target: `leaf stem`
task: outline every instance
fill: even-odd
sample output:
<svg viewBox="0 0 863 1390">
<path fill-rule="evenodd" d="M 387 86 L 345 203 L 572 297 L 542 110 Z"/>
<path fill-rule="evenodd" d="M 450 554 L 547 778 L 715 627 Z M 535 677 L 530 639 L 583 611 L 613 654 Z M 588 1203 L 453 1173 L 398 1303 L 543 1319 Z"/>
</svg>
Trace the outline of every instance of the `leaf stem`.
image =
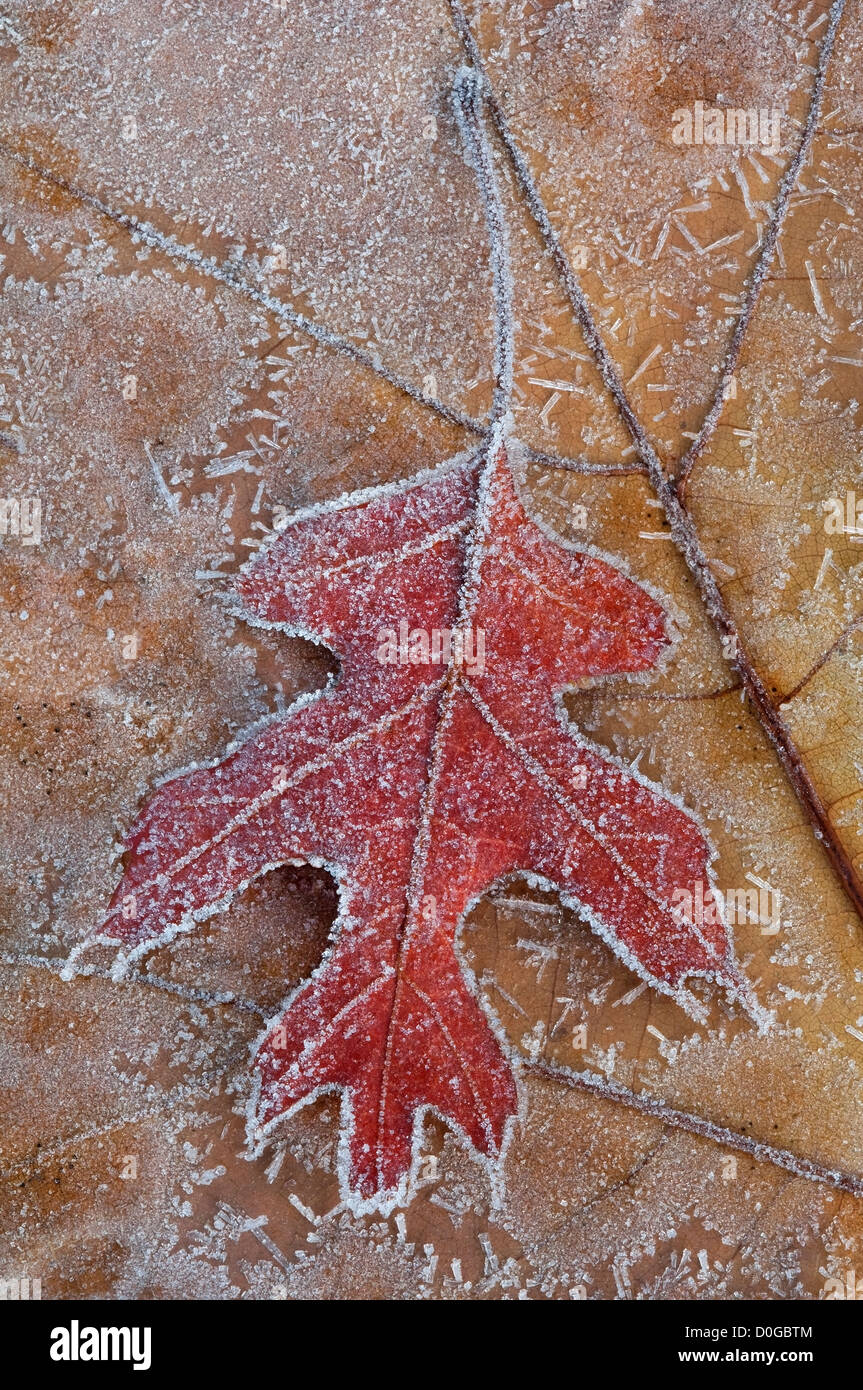
<svg viewBox="0 0 863 1390">
<path fill-rule="evenodd" d="M 496 435 L 511 410 L 514 363 L 513 283 L 510 265 L 506 222 L 489 141 L 483 118 L 484 80 L 476 68 L 463 66 L 456 75 L 452 91 L 453 108 L 468 160 L 474 171 L 483 201 L 489 241 L 489 251 L 495 306 L 494 390 L 489 425 L 492 436 Z M 493 444 L 489 452 L 495 452 Z"/>
<path fill-rule="evenodd" d="M 553 1063 L 537 1061 L 523 1063 L 523 1070 L 563 1084 L 588 1094 L 622 1104 L 631 1109 L 657 1119 L 670 1126 L 747 1154 L 759 1161 L 767 1162 L 798 1177 L 824 1184 L 857 1197 L 863 1197 L 863 1176 L 852 1172 L 833 1168 L 691 1113 L 674 1108 L 658 1098 L 636 1091 L 588 1071 L 573 1071 Z"/>
</svg>

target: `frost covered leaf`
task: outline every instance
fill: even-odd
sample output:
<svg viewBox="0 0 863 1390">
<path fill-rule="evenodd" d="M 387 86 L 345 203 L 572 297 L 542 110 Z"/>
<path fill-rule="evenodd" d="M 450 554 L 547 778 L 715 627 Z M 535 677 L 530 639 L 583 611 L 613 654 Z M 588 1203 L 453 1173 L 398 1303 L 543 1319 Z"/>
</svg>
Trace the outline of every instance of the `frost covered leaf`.
<svg viewBox="0 0 863 1390">
<path fill-rule="evenodd" d="M 465 908 L 494 882 L 521 871 L 564 894 L 634 970 L 700 1013 L 683 986 L 688 975 L 713 975 L 739 996 L 746 992 L 707 872 L 709 850 L 695 819 L 563 725 L 553 703 L 564 686 L 589 677 L 644 671 L 656 664 L 667 642 L 661 607 L 644 591 L 596 555 L 555 544 L 522 510 L 510 469 L 508 446 L 483 465 L 464 459 L 408 486 L 358 495 L 295 517 L 241 578 L 238 591 L 254 619 L 323 641 L 342 658 L 343 672 L 336 689 L 252 735 L 221 764 L 172 779 L 151 799 L 127 837 L 127 864 L 100 935 L 123 942 L 129 959 L 224 906 L 236 890 L 276 865 L 304 860 L 328 866 L 340 884 L 341 908 L 331 953 L 273 1024 L 255 1059 L 261 1080 L 253 1137 L 268 1133 L 281 1115 L 325 1089 L 343 1089 L 349 1190 L 379 1200 L 403 1187 L 424 1112 L 431 1108 L 455 1125 L 483 1155 L 498 1156 L 517 1101 L 511 1070 L 455 955 L 455 939 Z M 683 909 L 681 885 L 688 885 L 704 910 Z"/>
<path fill-rule="evenodd" d="M 483 216 L 445 98 L 463 54 L 447 4 L 358 2 L 133 0 L 93 6 L 22 0 L 0 28 L 3 331 L 0 451 L 7 494 L 42 498 L 42 544 L 3 536 L 4 676 L 0 739 L 3 1069 L 15 1088 L 2 1133 L 3 1267 L 43 1274 L 43 1297 L 814 1298 L 863 1269 L 863 1205 L 845 1177 L 863 1172 L 860 1096 L 863 978 L 859 920 L 832 873 L 692 585 L 631 440 L 498 146 L 516 287 L 515 431 L 535 452 L 520 485 L 527 513 L 576 548 L 613 556 L 662 595 L 681 637 L 672 661 L 641 680 L 587 681 L 563 698 L 570 727 L 695 810 L 708 835 L 744 973 L 778 1022 L 763 1036 L 709 984 L 691 983 L 707 1017 L 697 1024 L 534 879 L 500 886 L 471 907 L 460 941 L 479 1008 L 496 1017 L 504 1050 L 520 1057 L 522 1109 L 493 1206 L 486 1177 L 447 1124 L 428 1114 L 413 1203 L 385 1220 L 346 1212 L 339 1197 L 337 1098 L 324 1096 L 279 1123 L 266 1156 L 243 1162 L 247 1060 L 264 1021 L 320 964 L 338 905 L 326 871 L 288 866 L 263 875 L 220 913 L 163 946 L 119 983 L 97 951 L 70 982 L 59 977 L 70 948 L 99 922 L 114 885 L 116 841 L 162 776 L 219 759 L 238 732 L 327 681 L 327 649 L 233 619 L 212 597 L 287 513 L 371 485 L 395 483 L 471 447 L 490 403 L 492 354 Z M 670 0 L 634 5 L 488 0 L 467 7 L 498 98 L 580 280 L 629 398 L 669 473 L 701 427 L 810 101 L 829 5 Z M 827 501 L 860 497 L 859 372 L 860 11 L 845 7 L 809 160 L 802 166 L 728 398 L 685 496 L 748 657 L 782 712 L 852 868 L 860 865 L 859 546 L 850 530 L 826 530 Z M 781 111 L 779 149 L 673 143 L 673 113 L 696 103 Z M 720 1127 L 714 1140 L 574 1085 L 579 1076 Z M 212 273 L 139 237 L 118 213 L 217 259 Z M 447 416 L 393 385 L 393 373 L 451 410 Z M 817 1184 L 786 1166 L 800 1157 L 823 1165 Z M 299 329 L 297 313 L 330 331 L 328 341 Z"/>
</svg>

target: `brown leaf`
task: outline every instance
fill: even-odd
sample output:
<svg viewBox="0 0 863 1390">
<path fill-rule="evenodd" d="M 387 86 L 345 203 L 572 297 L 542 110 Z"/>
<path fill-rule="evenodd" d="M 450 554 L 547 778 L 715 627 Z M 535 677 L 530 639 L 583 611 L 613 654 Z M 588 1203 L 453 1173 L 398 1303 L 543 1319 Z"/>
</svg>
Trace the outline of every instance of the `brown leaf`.
<svg viewBox="0 0 863 1390">
<path fill-rule="evenodd" d="M 527 475 L 532 513 L 566 539 L 622 557 L 668 599 L 681 634 L 674 660 L 651 680 L 586 684 L 566 702 L 576 726 L 698 812 L 717 848 L 717 882 L 731 898 L 740 963 L 777 1022 L 764 1037 L 705 993 L 706 1025 L 649 991 L 554 897 L 518 883 L 479 902 L 463 931 L 462 950 L 524 1066 L 524 1107 L 499 1192 L 439 1121 L 428 1120 L 419 1194 L 405 1214 L 358 1218 L 340 1206 L 336 1168 L 337 1108 L 327 1099 L 292 1116 L 274 1158 L 243 1161 L 243 1074 L 262 1020 L 320 958 L 335 911 L 332 884 L 320 870 L 282 870 L 120 985 L 97 957 L 87 977 L 59 978 L 68 951 L 100 918 L 113 886 L 116 840 L 155 781 L 178 767 L 219 757 L 234 734 L 326 680 L 331 664 L 317 648 L 240 629 L 219 600 L 236 568 L 287 510 L 399 478 L 475 443 L 491 402 L 493 343 L 482 209 L 446 97 L 464 52 L 448 6 L 402 5 L 396 24 L 375 6 L 211 6 L 206 12 L 142 0 L 101 15 L 81 6 L 23 4 L 3 32 L 3 338 L 0 449 L 8 497 L 42 499 L 41 545 L 7 533 L 0 558 L 6 614 L 2 718 L 4 1051 L 2 1275 L 41 1277 L 44 1297 L 820 1298 L 862 1272 L 860 1083 L 863 1024 L 861 924 L 834 865 L 853 887 L 861 857 L 858 542 L 825 528 L 829 499 L 863 492 L 856 408 L 862 313 L 859 301 L 860 15 L 852 6 L 841 20 L 814 131 L 723 407 L 692 464 L 683 498 L 740 642 L 749 697 L 673 540 L 638 449 L 603 378 L 501 145 L 498 149 L 517 289 L 516 432 L 536 453 Z M 646 438 L 671 473 L 710 410 L 763 237 L 800 144 L 829 13 L 823 0 L 792 15 L 777 5 L 555 6 L 516 1 L 470 13 L 496 96 L 584 291 Z M 695 104 L 782 110 L 779 153 L 672 142 L 673 113 Z M 822 808 L 831 862 L 763 726 L 771 706 Z M 746 920 L 745 892 L 754 891 L 765 921 Z"/>
</svg>

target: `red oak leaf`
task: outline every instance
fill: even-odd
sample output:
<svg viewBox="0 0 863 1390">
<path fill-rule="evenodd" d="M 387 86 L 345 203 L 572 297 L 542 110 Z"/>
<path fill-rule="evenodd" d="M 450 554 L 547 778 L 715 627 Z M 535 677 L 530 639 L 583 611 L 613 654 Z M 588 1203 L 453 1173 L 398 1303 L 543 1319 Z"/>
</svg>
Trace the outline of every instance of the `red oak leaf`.
<svg viewBox="0 0 863 1390">
<path fill-rule="evenodd" d="M 153 794 L 127 836 L 125 869 L 100 936 L 124 945 L 123 962 L 224 907 L 249 881 L 286 862 L 325 865 L 338 881 L 341 907 L 328 953 L 256 1044 L 258 1088 L 250 1113 L 250 1140 L 259 1146 L 281 1117 L 327 1089 L 343 1092 L 343 1186 L 356 1202 L 385 1210 L 404 1198 L 425 1112 L 433 1109 L 488 1160 L 498 1159 L 518 1103 L 512 1065 L 455 946 L 467 908 L 493 883 L 516 873 L 560 892 L 636 973 L 696 1010 L 682 981 L 693 974 L 715 977 L 741 999 L 747 998 L 709 872 L 710 850 L 694 817 L 665 794 L 590 745 L 569 725 L 559 700 L 563 689 L 580 678 L 649 670 L 669 646 L 659 602 L 605 560 L 554 539 L 525 513 L 510 470 L 520 447 L 510 442 L 483 460 L 461 458 L 412 482 L 365 491 L 299 514 L 241 574 L 237 587 L 251 621 L 314 637 L 339 655 L 340 681 L 251 734 L 216 765 L 179 774 Z M 686 894 L 704 907 L 696 913 L 681 907 Z"/>
</svg>

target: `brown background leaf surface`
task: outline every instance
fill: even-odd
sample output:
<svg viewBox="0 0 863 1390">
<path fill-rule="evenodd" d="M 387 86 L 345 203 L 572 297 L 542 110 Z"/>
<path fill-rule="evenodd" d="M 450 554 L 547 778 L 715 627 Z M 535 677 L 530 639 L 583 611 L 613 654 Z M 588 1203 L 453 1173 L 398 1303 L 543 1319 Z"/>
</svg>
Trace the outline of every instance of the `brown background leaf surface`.
<svg viewBox="0 0 863 1390">
<path fill-rule="evenodd" d="M 780 933 L 737 925 L 737 954 L 776 1025 L 762 1037 L 708 988 L 706 1026 L 642 986 L 574 914 L 523 884 L 488 896 L 466 922 L 460 948 L 524 1067 L 522 1117 L 498 1189 L 442 1125 L 429 1121 L 419 1193 L 402 1215 L 362 1221 L 340 1207 L 335 1169 L 336 1103 L 324 1100 L 291 1118 L 267 1159 L 242 1158 L 248 1048 L 266 1017 L 320 959 L 336 907 L 331 881 L 316 870 L 281 869 L 118 985 L 99 956 L 72 982 L 58 974 L 69 949 L 99 920 L 116 879 L 117 840 L 161 775 L 220 754 L 234 734 L 325 680 L 334 663 L 313 645 L 247 630 L 224 605 L 231 574 L 286 509 L 430 467 L 476 438 L 374 372 L 294 328 L 242 290 L 139 241 L 82 193 L 233 266 L 284 304 L 365 349 L 424 393 L 480 420 L 491 402 L 492 334 L 484 218 L 446 100 L 462 50 L 444 4 L 371 5 L 234 3 L 37 4 L 24 0 L 3 24 L 1 457 L 7 495 L 42 498 L 42 545 L 2 541 L 2 1070 L 0 1275 L 41 1277 L 44 1297 L 297 1298 L 819 1298 L 828 1278 L 863 1272 L 862 1199 L 734 1148 L 734 1133 L 850 1174 L 863 1174 L 863 937 L 856 917 L 728 663 L 502 157 L 518 308 L 515 427 L 532 448 L 617 469 L 595 476 L 540 462 L 530 468 L 528 505 L 563 537 L 601 547 L 665 594 L 681 636 L 672 662 L 645 681 L 618 680 L 570 694 L 566 706 L 582 730 L 698 810 L 716 847 L 719 886 L 743 890 L 754 875 L 782 894 Z M 585 256 L 584 289 L 646 431 L 670 468 L 707 413 L 763 230 L 805 121 L 826 6 L 546 3 L 486 4 L 471 16 L 496 91 L 570 256 Z M 860 121 L 863 19 L 852 3 L 840 28 L 819 124 L 737 370 L 737 390 L 689 481 L 688 502 L 748 653 L 785 716 L 850 862 L 863 859 L 859 590 L 863 557 L 850 537 L 825 533 L 822 501 L 863 486 L 857 403 L 863 348 Z M 672 112 L 697 100 L 784 111 L 779 155 L 671 144 Z M 734 1132 L 728 1145 L 566 1083 L 582 1071 Z"/>
</svg>

